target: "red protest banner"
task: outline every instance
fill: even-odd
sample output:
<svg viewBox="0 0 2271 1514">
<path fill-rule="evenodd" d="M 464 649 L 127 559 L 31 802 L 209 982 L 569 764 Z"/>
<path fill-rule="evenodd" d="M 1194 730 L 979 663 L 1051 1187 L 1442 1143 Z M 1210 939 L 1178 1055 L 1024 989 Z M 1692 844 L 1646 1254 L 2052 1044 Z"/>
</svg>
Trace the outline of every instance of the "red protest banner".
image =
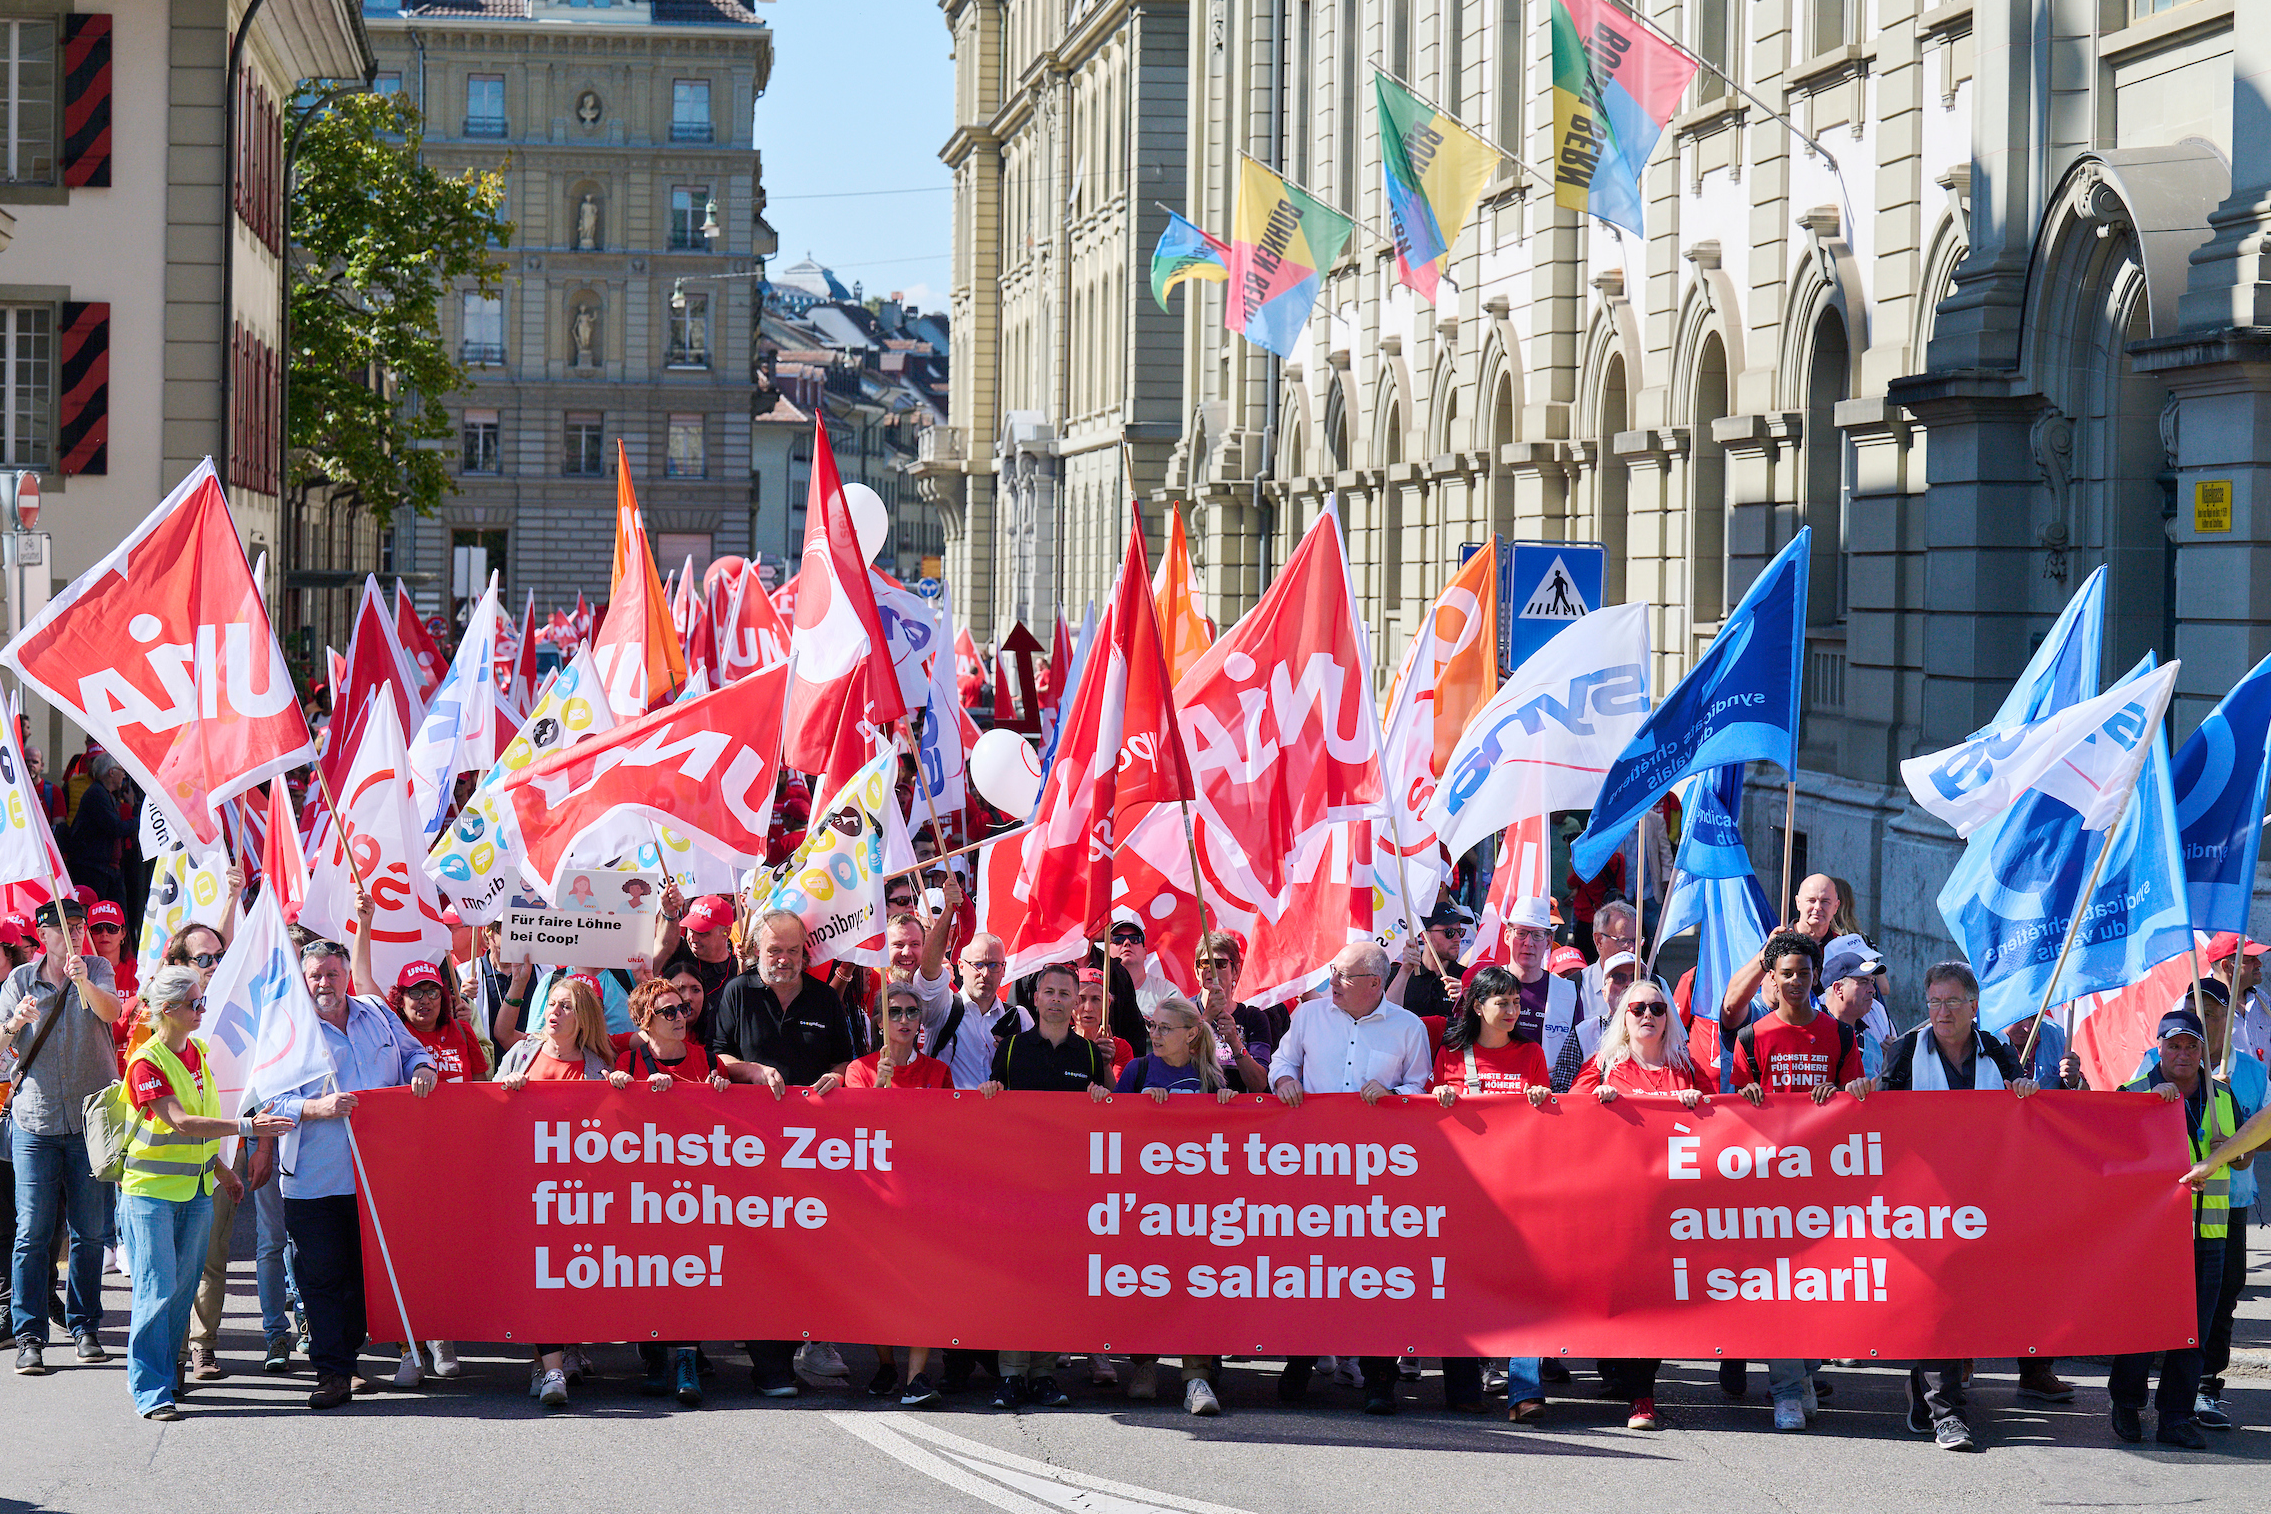
<svg viewBox="0 0 2271 1514">
<path fill-rule="evenodd" d="M 555 1083 L 510 1093 L 486 1084 L 365 1095 L 355 1118 L 375 1203 L 418 1336 L 488 1340 L 928 1338 L 931 1344 L 1078 1351 L 1735 1357 L 1925 1358 L 2100 1355 L 2186 1342 L 2194 1330 L 2186 1162 L 2179 1112 L 2144 1094 L 1888 1094 L 1866 1101 L 1718 1100 L 1690 1112 L 1663 1101 L 1527 1101 L 1314 1097 L 1292 1111 L 1270 1098 L 1089 1101 L 1072 1095 L 843 1091 L 825 1097 Z M 366 1207 L 364 1251 L 372 1335 L 403 1336 Z M 480 1162 L 435 1164 L 434 1151 L 483 1152 Z"/>
</svg>

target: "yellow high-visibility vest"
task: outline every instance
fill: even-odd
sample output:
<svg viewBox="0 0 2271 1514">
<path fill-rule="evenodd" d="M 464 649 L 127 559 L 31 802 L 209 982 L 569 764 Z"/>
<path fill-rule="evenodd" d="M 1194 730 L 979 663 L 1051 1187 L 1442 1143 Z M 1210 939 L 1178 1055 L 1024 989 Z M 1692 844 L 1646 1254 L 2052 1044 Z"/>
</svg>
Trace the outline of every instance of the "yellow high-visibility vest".
<svg viewBox="0 0 2271 1514">
<path fill-rule="evenodd" d="M 120 1181 L 121 1193 L 178 1202 L 212 1191 L 216 1183 L 212 1171 L 221 1141 L 184 1136 L 150 1111 L 137 1109 L 128 1137 L 124 1173 Z M 127 1067 L 127 1079 L 132 1082 L 134 1062 L 147 1061 L 160 1069 L 187 1116 L 219 1117 L 219 1093 L 212 1085 L 210 1053 L 201 1041 L 195 1043 L 207 1075 L 202 1089 L 181 1060 L 155 1036 L 136 1050 Z"/>
</svg>

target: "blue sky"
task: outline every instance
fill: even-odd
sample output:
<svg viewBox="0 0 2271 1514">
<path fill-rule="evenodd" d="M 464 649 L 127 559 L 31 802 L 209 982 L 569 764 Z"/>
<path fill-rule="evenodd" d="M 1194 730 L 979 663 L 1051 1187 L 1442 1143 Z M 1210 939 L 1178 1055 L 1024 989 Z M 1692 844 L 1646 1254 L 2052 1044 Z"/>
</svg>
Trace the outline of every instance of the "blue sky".
<svg viewBox="0 0 2271 1514">
<path fill-rule="evenodd" d="M 775 64 L 767 93 L 755 104 L 755 130 L 769 201 L 767 218 L 781 235 L 778 268 L 811 253 L 849 285 L 858 279 L 869 297 L 898 290 L 924 309 L 943 309 L 949 274 L 950 174 L 936 156 L 952 128 L 953 71 L 949 36 L 936 0 L 782 0 L 756 7 L 775 33 Z M 913 189 L 923 193 L 872 193 Z"/>
</svg>

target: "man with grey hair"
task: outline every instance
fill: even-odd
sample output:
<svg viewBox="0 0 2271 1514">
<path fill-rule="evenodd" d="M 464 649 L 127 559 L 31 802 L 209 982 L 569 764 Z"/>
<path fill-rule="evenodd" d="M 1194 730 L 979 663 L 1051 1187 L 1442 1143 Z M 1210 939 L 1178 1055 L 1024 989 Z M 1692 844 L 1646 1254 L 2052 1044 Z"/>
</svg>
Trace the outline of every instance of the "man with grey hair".
<svg viewBox="0 0 2271 1514">
<path fill-rule="evenodd" d="M 709 1016 L 707 1049 L 714 1065 L 732 1082 L 763 1085 L 778 1099 L 789 1087 L 809 1088 L 818 1096 L 839 1087 L 854 1052 L 841 1000 L 826 984 L 806 972 L 806 926 L 795 913 L 776 909 L 759 916 L 753 925 L 755 967 L 727 982 Z M 747 1341 L 756 1391 L 767 1397 L 796 1397 L 799 1391 L 793 1364 L 796 1343 L 784 1341 Z"/>
<path fill-rule="evenodd" d="M 126 901 L 121 859 L 124 845 L 135 837 L 135 825 L 121 808 L 120 798 L 127 776 L 115 759 L 102 751 L 92 755 L 89 772 L 93 780 L 84 791 L 63 846 L 73 878 L 94 888 L 100 898 L 125 907 Z"/>
<path fill-rule="evenodd" d="M 1345 945 L 1330 965 L 1327 996 L 1299 1005 L 1270 1063 L 1271 1086 L 1284 1103 L 1297 1108 L 1308 1093 L 1356 1093 L 1370 1106 L 1389 1093 L 1422 1094 L 1431 1078 L 1432 1060 L 1427 1033 L 1417 1016 L 1383 1000 L 1390 958 L 1375 942 Z M 1368 1414 L 1393 1414 L 1396 1410 L 1397 1363 L 1393 1357 L 1366 1357 L 1361 1362 Z M 1314 1359 L 1304 1355 L 1289 1359 L 1278 1386 L 1280 1402 L 1295 1403 L 1305 1399 Z"/>
</svg>

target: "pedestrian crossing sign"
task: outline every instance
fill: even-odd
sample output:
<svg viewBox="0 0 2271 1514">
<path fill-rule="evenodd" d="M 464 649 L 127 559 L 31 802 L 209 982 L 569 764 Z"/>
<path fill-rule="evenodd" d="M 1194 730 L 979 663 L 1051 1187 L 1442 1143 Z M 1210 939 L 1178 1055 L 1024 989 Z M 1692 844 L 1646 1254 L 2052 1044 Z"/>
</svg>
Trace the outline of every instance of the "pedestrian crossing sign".
<svg viewBox="0 0 2271 1514">
<path fill-rule="evenodd" d="M 1500 589 L 1502 670 L 1511 673 L 1569 623 L 1601 606 L 1605 549 L 1601 544 L 1566 541 L 1511 543 L 1503 563 Z"/>
</svg>

